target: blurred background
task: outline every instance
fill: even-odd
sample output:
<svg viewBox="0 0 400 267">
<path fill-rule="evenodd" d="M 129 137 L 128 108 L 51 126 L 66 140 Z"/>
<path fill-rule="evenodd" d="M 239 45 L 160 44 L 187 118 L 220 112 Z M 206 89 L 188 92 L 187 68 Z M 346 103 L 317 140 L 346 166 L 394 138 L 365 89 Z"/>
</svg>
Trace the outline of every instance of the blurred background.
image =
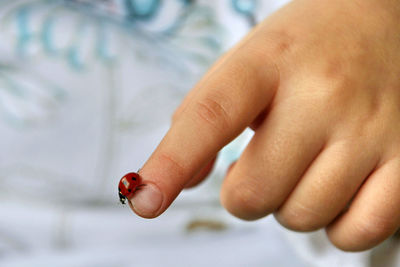
<svg viewBox="0 0 400 267">
<path fill-rule="evenodd" d="M 0 0 L 0 266 L 105 266 L 309 266 L 297 245 L 299 238 L 282 229 L 271 217 L 252 223 L 236 220 L 225 212 L 219 204 L 219 186 L 228 165 L 237 158 L 252 133 L 246 132 L 222 151 L 211 177 L 197 188 L 183 192 L 169 210 L 159 218 L 152 220 L 137 218 L 127 206 L 120 205 L 117 194 L 117 185 L 121 176 L 140 167 L 156 146 L 168 128 L 171 115 L 184 96 L 219 56 L 236 42 L 258 22 L 288 1 L 227 0 L 210 1 L 193 0 Z"/>
</svg>

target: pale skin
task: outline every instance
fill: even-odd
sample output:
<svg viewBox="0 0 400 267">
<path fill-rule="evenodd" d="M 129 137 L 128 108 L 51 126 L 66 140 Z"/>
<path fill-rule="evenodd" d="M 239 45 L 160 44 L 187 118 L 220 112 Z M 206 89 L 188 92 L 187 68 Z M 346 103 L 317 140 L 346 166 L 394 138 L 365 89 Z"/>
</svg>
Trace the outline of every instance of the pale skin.
<svg viewBox="0 0 400 267">
<path fill-rule="evenodd" d="M 392 235 L 400 227 L 400 0 L 295 0 L 261 23 L 243 40 L 220 59 L 188 95 L 176 112 L 170 129 L 140 172 L 147 186 L 132 198 L 131 208 L 139 215 L 148 218 L 158 217 L 171 203 L 184 188 L 196 185 L 206 177 L 219 150 L 250 126 L 255 132 L 254 136 L 241 156 L 227 174 L 221 190 L 221 204 L 233 215 L 246 220 L 255 220 L 271 214 L 286 228 L 297 231 L 310 231 L 325 228 L 329 239 L 337 247 L 346 251 L 361 251 L 374 247 Z"/>
</svg>

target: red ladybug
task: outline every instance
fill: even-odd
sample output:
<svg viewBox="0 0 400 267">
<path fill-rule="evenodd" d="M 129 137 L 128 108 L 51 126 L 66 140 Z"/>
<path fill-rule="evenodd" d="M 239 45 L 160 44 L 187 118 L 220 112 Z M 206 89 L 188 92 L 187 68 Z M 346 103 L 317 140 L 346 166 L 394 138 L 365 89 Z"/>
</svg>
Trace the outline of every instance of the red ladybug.
<svg viewBox="0 0 400 267">
<path fill-rule="evenodd" d="M 135 192 L 140 189 L 141 186 L 145 186 L 142 184 L 142 180 L 139 174 L 137 173 L 131 172 L 133 173 L 129 173 L 122 177 L 119 183 L 118 190 L 119 188 L 119 193 L 120 203 L 125 204 L 127 199 L 128 199 L 132 198 Z"/>
</svg>

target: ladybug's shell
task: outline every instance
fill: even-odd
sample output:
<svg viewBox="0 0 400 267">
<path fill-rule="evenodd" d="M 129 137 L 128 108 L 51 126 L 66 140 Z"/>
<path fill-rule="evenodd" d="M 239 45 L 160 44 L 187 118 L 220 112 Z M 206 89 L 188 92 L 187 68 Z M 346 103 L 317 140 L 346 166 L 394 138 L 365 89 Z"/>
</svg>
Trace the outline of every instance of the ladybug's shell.
<svg viewBox="0 0 400 267">
<path fill-rule="evenodd" d="M 142 184 L 141 177 L 136 173 L 129 173 L 122 177 L 119 184 L 119 193 L 120 193 L 124 196 L 129 199 L 132 198 L 138 186 Z"/>
</svg>

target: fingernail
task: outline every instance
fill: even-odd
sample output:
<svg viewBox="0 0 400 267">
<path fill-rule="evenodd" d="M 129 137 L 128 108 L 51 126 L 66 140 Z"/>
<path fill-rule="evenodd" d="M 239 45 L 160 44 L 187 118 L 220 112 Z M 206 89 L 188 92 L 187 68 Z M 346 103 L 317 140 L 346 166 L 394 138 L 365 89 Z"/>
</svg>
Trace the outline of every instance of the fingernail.
<svg viewBox="0 0 400 267">
<path fill-rule="evenodd" d="M 130 199 L 132 206 L 135 212 L 144 217 L 154 217 L 159 210 L 162 204 L 163 200 L 163 196 L 161 192 L 158 187 L 153 184 L 149 183 L 144 186 L 139 190 L 135 193 L 132 199 Z"/>
</svg>

